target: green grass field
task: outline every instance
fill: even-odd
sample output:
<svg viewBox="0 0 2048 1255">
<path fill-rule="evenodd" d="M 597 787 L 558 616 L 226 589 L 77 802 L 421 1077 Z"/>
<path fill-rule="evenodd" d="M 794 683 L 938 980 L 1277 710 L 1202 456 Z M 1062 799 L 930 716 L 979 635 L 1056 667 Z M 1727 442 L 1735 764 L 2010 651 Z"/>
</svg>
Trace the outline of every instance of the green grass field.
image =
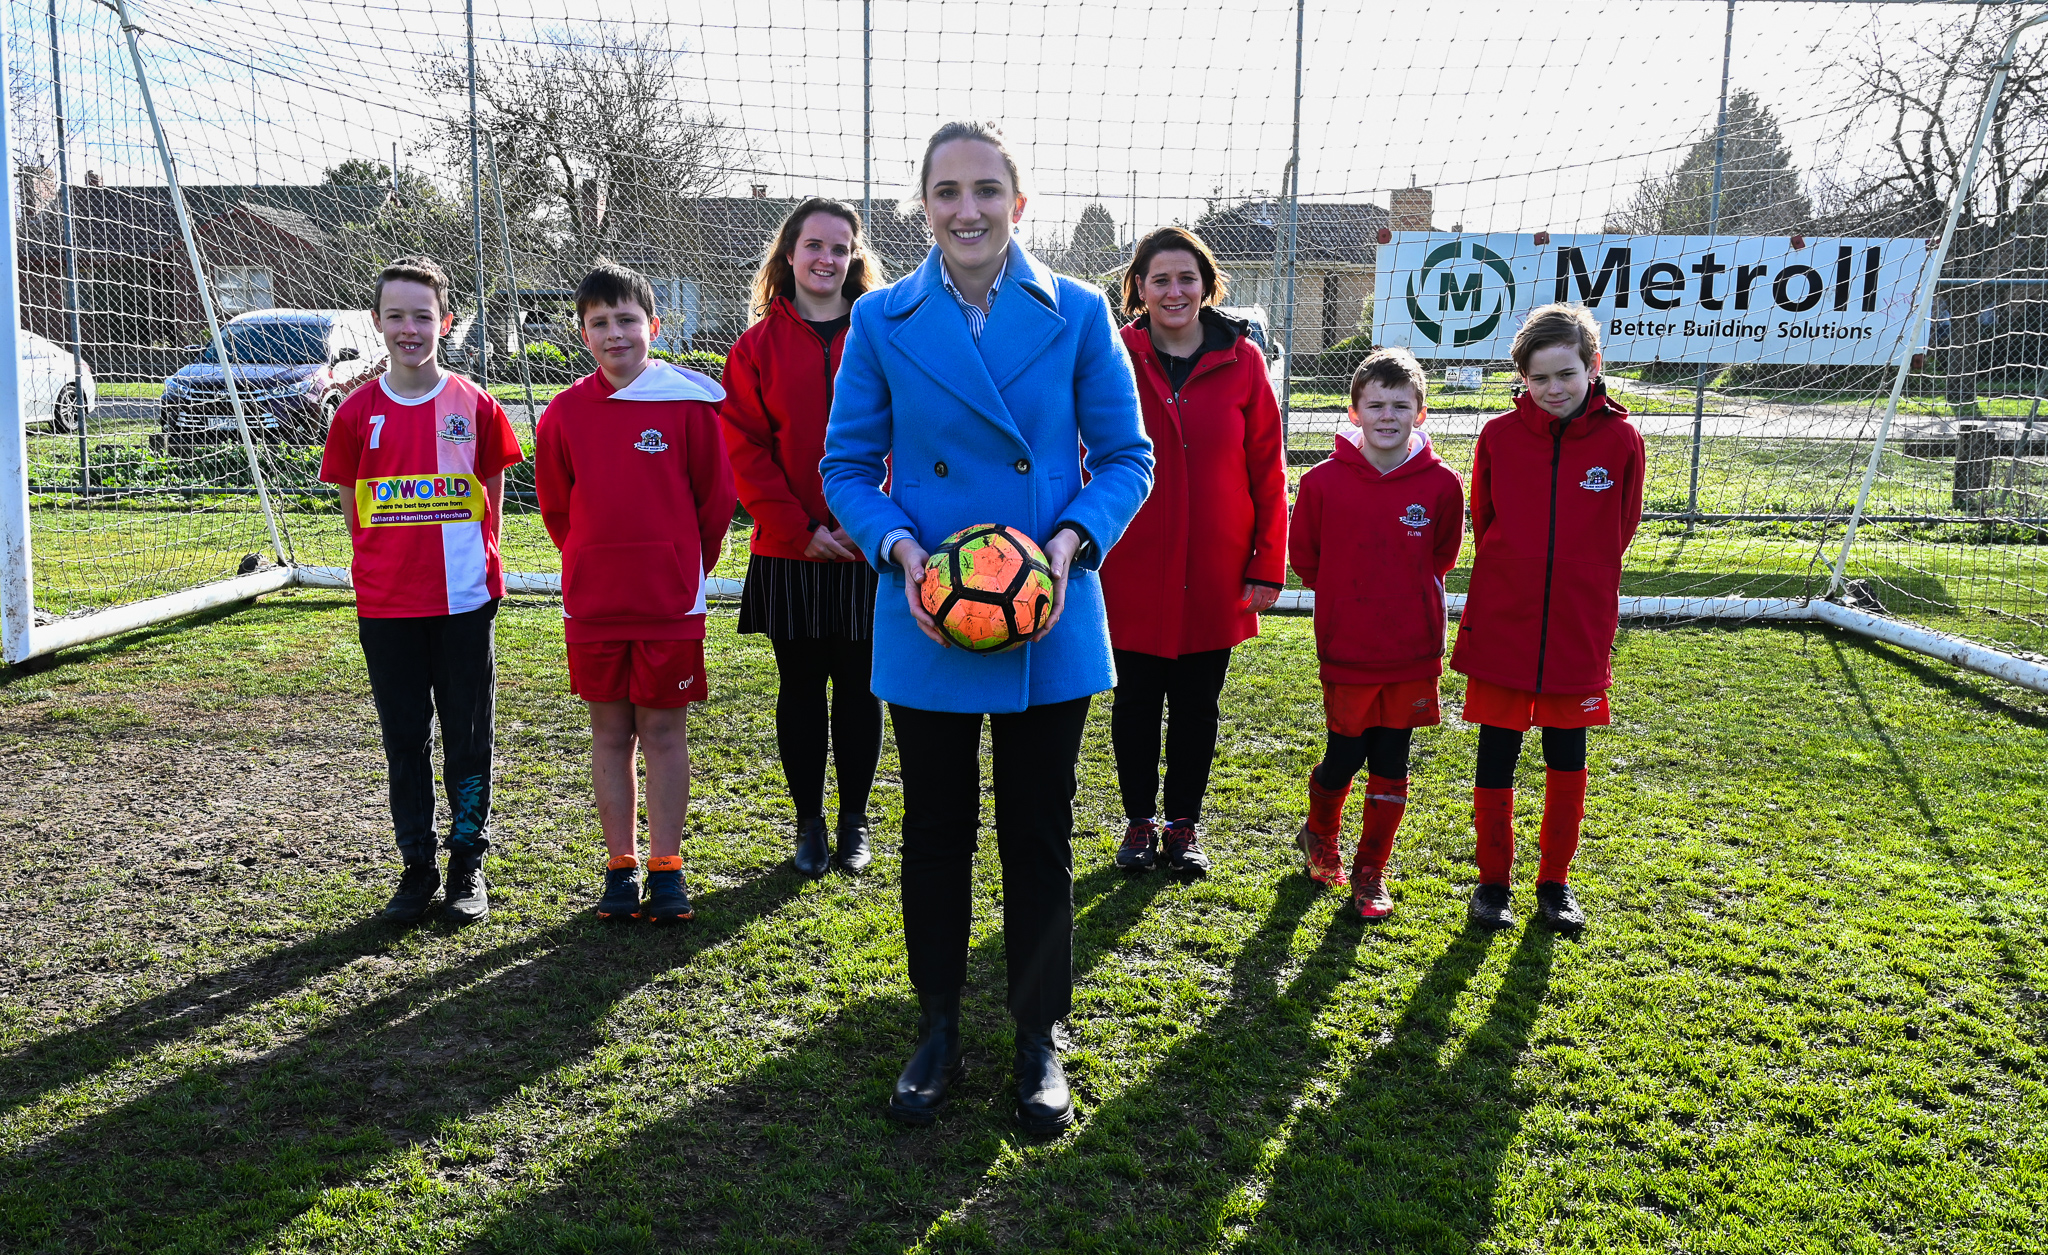
<svg viewBox="0 0 2048 1255">
<path fill-rule="evenodd" d="M 801 882 L 785 863 L 791 817 L 772 752 L 772 667 L 766 646 L 713 616 L 714 700 L 693 714 L 696 793 L 685 856 L 700 918 L 676 931 L 599 926 L 589 915 L 602 859 L 584 779 L 587 734 L 563 676 L 558 607 L 511 602 L 502 616 L 495 916 L 472 931 L 389 931 L 369 921 L 394 876 L 374 727 L 346 598 L 299 592 L 68 654 L 52 669 L 0 679 L 1 797 L 0 1250 L 45 1251 L 1431 1251 L 2004 1252 L 2038 1249 L 2048 1178 L 2048 700 L 1818 628 L 1624 630 L 1618 648 L 1617 726 L 1593 735 L 1591 808 L 1576 880 L 1594 921 L 1581 940 L 1465 932 L 1473 730 L 1457 722 L 1418 735 L 1412 812 L 1393 860 L 1397 916 L 1376 932 L 1347 923 L 1298 870 L 1289 845 L 1321 736 L 1308 621 L 1275 618 L 1235 663 L 1206 827 L 1218 867 L 1204 883 L 1124 878 L 1108 866 L 1120 827 L 1102 701 L 1091 716 L 1076 830 L 1077 991 L 1067 1056 L 1085 1119 L 1057 1142 L 1025 1142 L 1008 1120 L 998 877 L 986 842 L 978 878 L 967 1081 L 938 1127 L 904 1131 L 881 1116 L 913 1019 L 898 919 L 894 750 L 875 799 L 881 856 L 865 878 Z"/>
</svg>

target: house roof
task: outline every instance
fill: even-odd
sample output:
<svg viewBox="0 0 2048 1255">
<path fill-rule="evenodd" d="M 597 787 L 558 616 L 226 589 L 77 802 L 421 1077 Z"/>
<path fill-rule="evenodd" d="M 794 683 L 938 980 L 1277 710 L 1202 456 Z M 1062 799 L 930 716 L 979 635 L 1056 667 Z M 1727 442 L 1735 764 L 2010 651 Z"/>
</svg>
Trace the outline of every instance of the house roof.
<svg viewBox="0 0 2048 1255">
<path fill-rule="evenodd" d="M 1367 203 L 1299 203 L 1296 216 L 1297 258 L 1303 264 L 1371 266 L 1375 265 L 1378 231 L 1390 225 L 1389 211 L 1383 206 Z M 1271 200 L 1247 202 L 1205 217 L 1190 228 L 1226 263 L 1271 263 L 1286 226 L 1286 205 Z"/>
<path fill-rule="evenodd" d="M 389 188 L 379 185 L 194 185 L 183 188 L 195 229 L 235 212 L 246 212 L 279 231 L 312 244 L 325 245 L 342 225 L 374 219 L 390 198 Z M 74 241 L 81 252 L 144 257 L 158 255 L 178 242 L 176 222 L 166 185 L 73 186 L 71 190 Z M 60 200 L 54 198 L 24 225 L 25 248 L 55 248 L 61 240 Z"/>
<path fill-rule="evenodd" d="M 646 239 L 618 252 L 622 264 L 649 271 L 702 268 L 751 273 L 785 217 L 802 202 L 796 198 L 704 197 L 683 202 L 674 229 L 659 239 Z M 920 214 L 900 214 L 892 204 L 877 203 L 872 221 L 867 224 L 870 240 L 890 278 L 900 277 L 920 264 L 930 247 L 930 237 Z"/>
</svg>

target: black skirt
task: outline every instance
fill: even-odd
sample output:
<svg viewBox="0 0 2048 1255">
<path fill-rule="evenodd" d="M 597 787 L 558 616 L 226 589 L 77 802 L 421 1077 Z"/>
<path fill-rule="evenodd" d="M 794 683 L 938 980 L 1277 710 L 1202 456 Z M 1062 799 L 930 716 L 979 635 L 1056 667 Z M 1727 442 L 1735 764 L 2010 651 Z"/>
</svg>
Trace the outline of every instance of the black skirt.
<svg viewBox="0 0 2048 1255">
<path fill-rule="evenodd" d="M 869 562 L 811 561 L 753 554 L 750 561 L 741 596 L 738 632 L 766 635 L 774 639 L 831 639 L 866 640 L 872 637 L 878 574 Z"/>
</svg>

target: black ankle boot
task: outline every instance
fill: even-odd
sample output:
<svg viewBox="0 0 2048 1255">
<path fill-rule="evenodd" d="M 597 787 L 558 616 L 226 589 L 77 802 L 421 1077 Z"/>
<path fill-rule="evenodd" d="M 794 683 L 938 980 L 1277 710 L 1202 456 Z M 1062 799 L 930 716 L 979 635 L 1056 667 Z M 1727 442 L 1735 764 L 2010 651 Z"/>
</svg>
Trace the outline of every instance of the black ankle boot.
<svg viewBox="0 0 2048 1255">
<path fill-rule="evenodd" d="M 448 885 L 443 914 L 448 921 L 459 926 L 475 923 L 487 917 L 490 908 L 483 872 L 484 851 L 480 848 L 452 849 L 449 856 Z"/>
<path fill-rule="evenodd" d="M 441 885 L 442 879 L 430 851 L 424 861 L 406 862 L 398 887 L 379 917 L 386 922 L 403 925 L 415 924 L 426 916 Z"/>
<path fill-rule="evenodd" d="M 1020 1024 L 1017 1029 L 1013 1069 L 1017 1090 L 1019 1123 L 1029 1133 L 1046 1134 L 1055 1133 L 1072 1125 L 1075 1115 L 1068 1083 L 1058 1055 L 1052 1027 L 1028 1028 Z"/>
<path fill-rule="evenodd" d="M 837 829 L 837 845 L 835 859 L 842 872 L 857 873 L 865 869 L 871 861 L 870 832 L 864 817 L 853 821 L 841 820 Z"/>
<path fill-rule="evenodd" d="M 908 1124 L 930 1125 L 946 1100 L 948 1088 L 959 1080 L 964 1071 L 960 1033 L 960 994 L 957 990 L 943 994 L 919 994 L 918 1040 L 915 1050 L 899 1076 L 889 1107 L 891 1117 Z"/>
<path fill-rule="evenodd" d="M 793 862 L 799 874 L 814 878 L 822 876 L 829 866 L 831 851 L 827 838 L 827 828 L 822 815 L 800 820 Z"/>
</svg>

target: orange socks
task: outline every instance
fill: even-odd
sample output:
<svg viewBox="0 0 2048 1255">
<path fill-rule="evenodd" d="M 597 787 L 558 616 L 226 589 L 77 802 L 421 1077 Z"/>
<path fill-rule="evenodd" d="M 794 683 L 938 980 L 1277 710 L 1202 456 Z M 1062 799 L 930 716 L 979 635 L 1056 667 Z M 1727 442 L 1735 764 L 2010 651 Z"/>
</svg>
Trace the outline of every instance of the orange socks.
<svg viewBox="0 0 2048 1255">
<path fill-rule="evenodd" d="M 1369 773 L 1367 781 L 1367 793 L 1359 843 L 1353 860 L 1352 874 L 1355 879 L 1361 872 L 1377 876 L 1384 872 L 1399 827 L 1405 814 L 1408 786 L 1407 779 L 1394 780 Z"/>
<path fill-rule="evenodd" d="M 647 869 L 651 872 L 681 871 L 683 865 L 680 855 L 650 857 L 647 862 Z"/>
<path fill-rule="evenodd" d="M 607 863 L 607 870 L 634 869 L 639 868 L 639 861 L 635 855 L 622 855 L 610 858 Z"/>
<path fill-rule="evenodd" d="M 1567 882 L 1570 864 L 1578 847 L 1585 808 L 1588 773 L 1585 769 L 1570 772 L 1546 769 L 1546 783 L 1543 813 L 1539 839 L 1540 856 L 1539 881 Z"/>
<path fill-rule="evenodd" d="M 1505 884 L 1509 882 L 1515 849 L 1513 822 L 1515 790 L 1511 787 L 1498 789 L 1475 788 L 1473 792 L 1476 845 L 1475 855 L 1481 884 Z"/>
</svg>

